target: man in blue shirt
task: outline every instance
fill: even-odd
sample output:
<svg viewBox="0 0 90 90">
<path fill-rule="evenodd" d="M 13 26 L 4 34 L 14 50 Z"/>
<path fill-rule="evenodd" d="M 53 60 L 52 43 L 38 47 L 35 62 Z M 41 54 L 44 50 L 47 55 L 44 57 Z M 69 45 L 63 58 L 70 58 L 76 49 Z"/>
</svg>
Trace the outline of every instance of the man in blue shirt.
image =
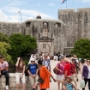
<svg viewBox="0 0 90 90">
<path fill-rule="evenodd" d="M 31 58 L 31 62 L 28 66 L 28 70 L 29 78 L 32 88 L 33 86 L 34 85 L 36 81 L 36 77 L 38 73 L 38 67 L 36 63 L 35 64 L 35 59 L 33 58 Z"/>
</svg>

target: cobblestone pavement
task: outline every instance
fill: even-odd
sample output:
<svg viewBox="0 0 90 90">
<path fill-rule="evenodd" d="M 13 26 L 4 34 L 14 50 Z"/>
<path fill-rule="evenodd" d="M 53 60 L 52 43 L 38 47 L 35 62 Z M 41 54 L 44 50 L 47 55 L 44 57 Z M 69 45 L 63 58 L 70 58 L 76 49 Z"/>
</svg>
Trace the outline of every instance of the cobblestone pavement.
<svg viewBox="0 0 90 90">
<path fill-rule="evenodd" d="M 50 87 L 50 89 L 48 90 L 58 90 L 57 83 L 52 80 Z M 52 72 L 53 75 L 56 79 L 56 75 L 53 73 L 53 68 L 57 65 L 58 61 L 55 61 L 51 60 L 51 64 Z M 78 74 L 78 77 L 79 81 L 77 82 L 77 86 L 79 90 L 83 90 L 80 88 L 81 74 Z M 87 88 L 87 85 L 85 90 L 89 90 Z M 61 88 L 61 90 L 62 90 L 62 89 Z"/>
</svg>

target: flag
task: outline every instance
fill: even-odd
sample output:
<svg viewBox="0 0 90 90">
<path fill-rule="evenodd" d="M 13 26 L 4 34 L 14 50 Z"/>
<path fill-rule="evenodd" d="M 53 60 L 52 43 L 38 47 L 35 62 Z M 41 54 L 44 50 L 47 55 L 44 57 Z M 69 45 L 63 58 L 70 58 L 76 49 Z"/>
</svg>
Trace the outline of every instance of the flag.
<svg viewBox="0 0 90 90">
<path fill-rule="evenodd" d="M 62 0 L 62 4 L 66 1 L 68 0 Z"/>
<path fill-rule="evenodd" d="M 16 12 L 20 14 L 22 12 L 20 11 Z"/>
</svg>

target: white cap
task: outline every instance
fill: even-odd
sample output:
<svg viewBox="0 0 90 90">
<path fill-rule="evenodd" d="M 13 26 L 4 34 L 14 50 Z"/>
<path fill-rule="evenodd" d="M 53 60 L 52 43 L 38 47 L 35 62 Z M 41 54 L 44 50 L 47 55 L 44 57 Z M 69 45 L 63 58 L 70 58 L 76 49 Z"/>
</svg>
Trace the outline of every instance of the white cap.
<svg viewBox="0 0 90 90">
<path fill-rule="evenodd" d="M 34 57 L 33 59 L 32 57 L 30 61 L 35 61 Z"/>
</svg>

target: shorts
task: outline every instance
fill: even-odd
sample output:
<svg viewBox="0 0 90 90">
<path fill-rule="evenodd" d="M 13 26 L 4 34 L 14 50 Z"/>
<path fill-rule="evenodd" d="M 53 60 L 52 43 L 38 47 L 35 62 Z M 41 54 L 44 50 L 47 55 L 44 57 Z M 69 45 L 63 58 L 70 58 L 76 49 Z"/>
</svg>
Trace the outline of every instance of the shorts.
<svg viewBox="0 0 90 90">
<path fill-rule="evenodd" d="M 64 75 L 56 75 L 56 80 L 58 80 L 63 81 L 64 79 Z"/>
<path fill-rule="evenodd" d="M 74 83 L 76 80 L 75 74 L 73 74 L 72 76 L 73 78 Z"/>
<path fill-rule="evenodd" d="M 25 75 L 24 73 L 22 79 L 21 77 L 22 73 L 17 73 L 15 74 L 16 78 L 16 84 L 20 84 L 20 79 L 23 85 L 24 84 L 26 83 L 25 79 Z"/>
<path fill-rule="evenodd" d="M 29 76 L 29 80 L 32 87 L 36 82 L 36 78 L 38 77 L 35 77 Z"/>
</svg>

